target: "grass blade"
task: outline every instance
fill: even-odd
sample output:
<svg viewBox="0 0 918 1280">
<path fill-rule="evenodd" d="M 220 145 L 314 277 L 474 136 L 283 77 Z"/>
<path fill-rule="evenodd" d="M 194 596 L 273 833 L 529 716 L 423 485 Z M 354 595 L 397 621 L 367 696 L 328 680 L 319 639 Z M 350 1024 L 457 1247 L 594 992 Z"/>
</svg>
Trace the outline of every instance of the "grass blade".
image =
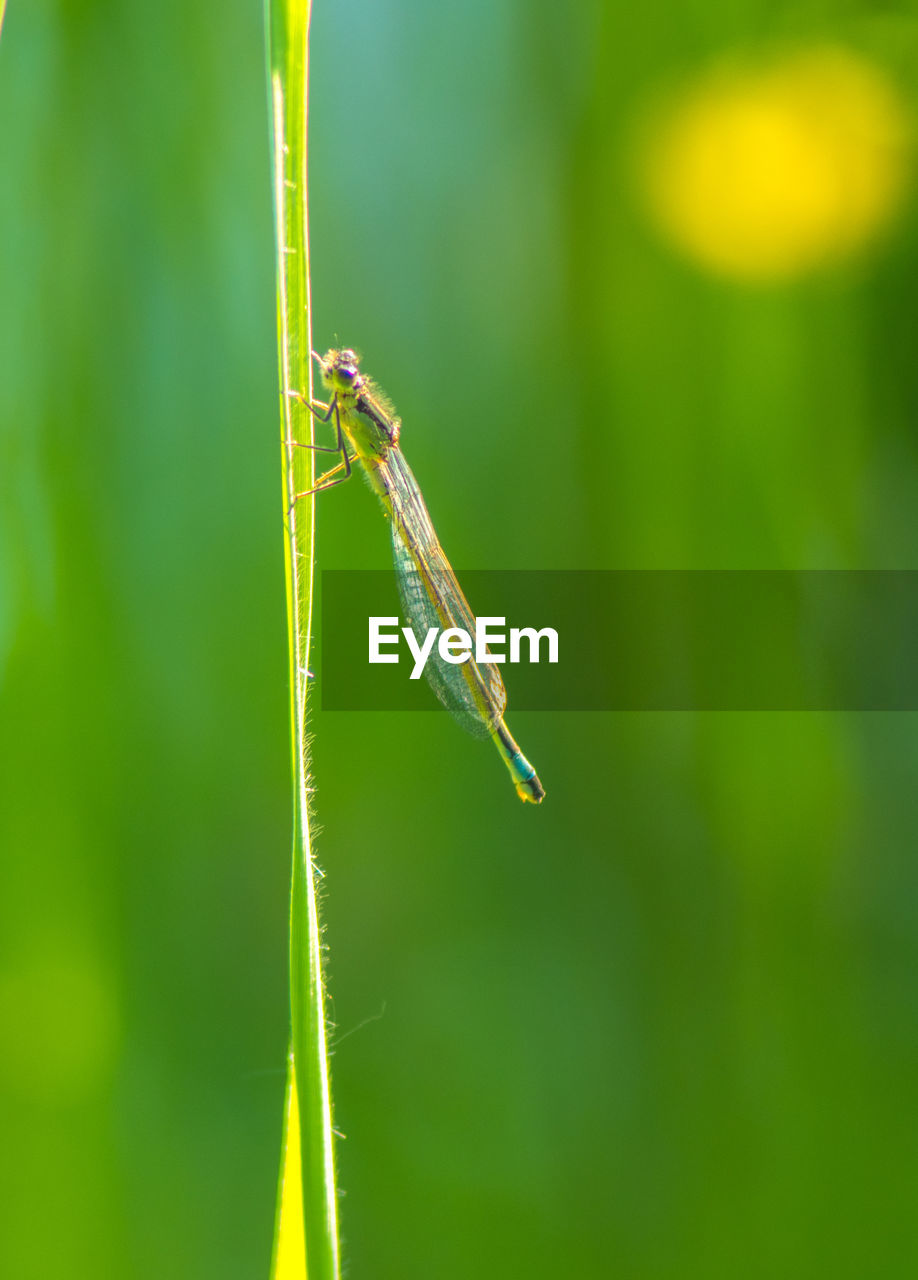
<svg viewBox="0 0 918 1280">
<path fill-rule="evenodd" d="M 304 392 L 312 400 L 312 385 L 306 168 L 309 0 L 266 0 L 266 14 L 276 229 L 279 344 L 280 356 L 283 502 L 288 613 L 294 793 L 294 837 L 290 927 L 291 1036 L 283 1146 L 272 1274 L 275 1280 L 292 1280 L 305 1274 L 312 1280 L 338 1280 L 339 1254 L 323 981 L 314 866 L 311 854 L 306 720 L 314 554 L 314 498 L 293 499 L 313 484 L 313 451 L 295 447 L 293 441 L 313 442 L 312 414 L 290 392 Z"/>
</svg>

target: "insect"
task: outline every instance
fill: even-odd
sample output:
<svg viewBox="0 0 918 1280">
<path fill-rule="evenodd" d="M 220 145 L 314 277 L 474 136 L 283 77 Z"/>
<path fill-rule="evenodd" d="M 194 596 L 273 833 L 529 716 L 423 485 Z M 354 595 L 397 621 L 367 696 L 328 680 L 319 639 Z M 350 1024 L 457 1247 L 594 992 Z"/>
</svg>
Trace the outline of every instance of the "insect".
<svg viewBox="0 0 918 1280">
<path fill-rule="evenodd" d="M 320 492 L 350 478 L 355 460 L 364 470 L 390 521 L 396 575 L 402 605 L 415 633 L 424 636 L 430 628 L 461 628 L 471 634 L 475 633 L 475 618 L 439 541 L 419 487 L 400 447 L 401 423 L 388 399 L 360 368 L 358 356 L 351 349 L 331 350 L 323 358 L 314 353 L 330 396 L 329 403 L 308 405 L 319 420 L 334 423 L 337 442 L 332 446 L 308 446 L 320 451 L 340 454 L 342 461 L 322 476 L 308 493 Z M 460 665 L 445 662 L 434 652 L 424 671 L 437 697 L 466 730 L 479 739 L 490 736 L 509 771 L 517 793 L 523 801 L 539 804 L 546 795 L 535 770 L 522 752 L 504 722 L 507 696 L 498 667 L 493 663 L 477 664 L 473 655 Z"/>
</svg>

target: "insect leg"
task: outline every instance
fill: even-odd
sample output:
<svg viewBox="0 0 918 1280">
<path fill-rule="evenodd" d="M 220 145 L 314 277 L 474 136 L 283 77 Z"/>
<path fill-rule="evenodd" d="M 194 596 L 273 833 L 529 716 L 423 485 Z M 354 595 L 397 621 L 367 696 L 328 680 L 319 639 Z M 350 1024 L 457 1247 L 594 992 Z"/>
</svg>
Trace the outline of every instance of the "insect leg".
<svg viewBox="0 0 918 1280">
<path fill-rule="evenodd" d="M 340 420 L 340 413 L 337 400 L 334 396 L 323 420 L 327 421 L 334 412 L 336 425 L 337 441 L 335 447 L 327 447 L 308 445 L 301 446 L 319 451 L 340 453 L 342 461 L 335 467 L 322 475 L 311 489 L 295 495 L 288 511 L 288 515 L 299 499 L 335 486 L 350 478 L 352 471 L 352 459 L 347 450 L 346 443 Z M 343 468 L 344 474 L 332 480 Z M 311 410 L 315 413 L 315 409 L 310 405 Z"/>
</svg>

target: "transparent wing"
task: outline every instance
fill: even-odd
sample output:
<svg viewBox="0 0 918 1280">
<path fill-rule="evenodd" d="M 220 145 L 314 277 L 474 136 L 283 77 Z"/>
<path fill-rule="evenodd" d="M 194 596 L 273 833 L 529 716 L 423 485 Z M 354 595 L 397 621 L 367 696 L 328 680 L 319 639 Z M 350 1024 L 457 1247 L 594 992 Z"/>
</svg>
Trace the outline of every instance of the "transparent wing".
<svg viewBox="0 0 918 1280">
<path fill-rule="evenodd" d="M 406 616 L 418 639 L 424 639 L 429 628 L 462 628 L 474 637 L 476 620 L 440 545 L 415 478 L 399 450 L 393 448 L 382 465 L 386 470 L 385 483 L 390 498 L 393 548 L 399 592 Z M 479 667 L 473 658 L 460 665 L 444 662 L 435 646 L 424 671 L 435 694 L 466 731 L 477 737 L 487 737 L 504 714 L 506 694 L 498 666 L 489 663 Z"/>
</svg>

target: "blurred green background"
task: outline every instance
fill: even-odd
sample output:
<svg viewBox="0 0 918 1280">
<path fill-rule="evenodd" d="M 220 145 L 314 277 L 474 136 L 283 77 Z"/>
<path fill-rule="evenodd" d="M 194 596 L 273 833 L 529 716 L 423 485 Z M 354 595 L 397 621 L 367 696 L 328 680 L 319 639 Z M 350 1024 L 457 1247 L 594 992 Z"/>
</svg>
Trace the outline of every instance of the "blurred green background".
<svg viewBox="0 0 918 1280">
<path fill-rule="evenodd" d="M 249 1277 L 266 1275 L 271 1243 L 287 1023 L 286 938 L 290 805 L 271 186 L 260 4 L 10 1 L 0 51 L 0 1274 L 18 1277 Z M 328 962 L 338 1043 L 333 1062 L 345 1251 L 354 1278 L 910 1276 L 918 1271 L 918 862 L 918 728 L 912 715 L 510 715 L 549 792 L 540 811 L 521 807 L 491 749 L 464 737 L 445 715 L 315 714 L 312 721 Z M 915 357 L 918 221 L 909 186 L 918 40 L 916 5 L 593 3 L 481 0 L 459 6 L 372 0 L 315 0 L 312 43 L 311 202 L 315 342 L 355 344 L 403 414 L 405 449 L 457 568 L 910 568 L 918 564 L 918 362 Z M 358 482 L 320 501 L 320 566 L 385 567 L 389 537 L 373 499 Z"/>
</svg>

